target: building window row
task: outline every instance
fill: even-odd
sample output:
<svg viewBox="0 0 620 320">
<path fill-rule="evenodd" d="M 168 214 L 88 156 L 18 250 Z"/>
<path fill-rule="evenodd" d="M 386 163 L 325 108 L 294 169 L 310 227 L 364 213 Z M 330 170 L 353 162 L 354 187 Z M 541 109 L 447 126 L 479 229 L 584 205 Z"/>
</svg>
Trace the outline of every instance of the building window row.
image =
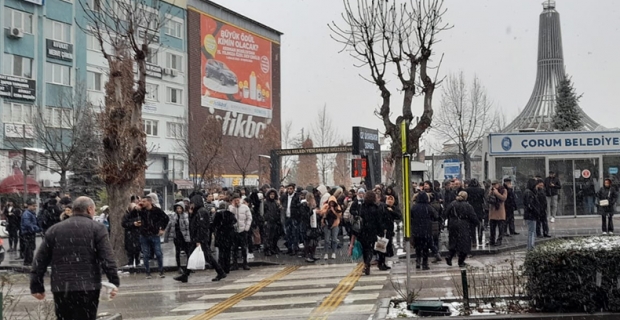
<svg viewBox="0 0 620 320">
<path fill-rule="evenodd" d="M 72 127 L 73 121 L 73 110 L 70 108 L 46 107 L 45 125 L 48 127 L 57 128 L 62 128 L 67 129 Z"/>
<path fill-rule="evenodd" d="M 171 122 L 167 122 L 166 124 L 167 128 L 166 135 L 168 138 L 181 139 L 185 138 L 185 125 L 182 123 Z"/>
<path fill-rule="evenodd" d="M 176 38 L 182 39 L 183 37 L 183 23 L 179 21 L 175 20 L 169 18 L 169 19 L 166 23 L 165 30 L 165 34 Z"/>
<path fill-rule="evenodd" d="M 36 110 L 34 105 L 8 102 L 5 101 L 3 107 L 3 115 L 2 119 L 4 123 L 21 124 L 32 124 Z"/>
<path fill-rule="evenodd" d="M 25 12 L 6 7 L 4 7 L 4 28 L 8 29 L 11 28 L 16 28 L 21 29 L 24 33 L 32 34 L 33 30 L 33 18 L 32 14 Z"/>
<path fill-rule="evenodd" d="M 27 78 L 33 78 L 33 59 L 21 56 L 9 54 L 5 53 L 3 57 L 3 74 Z"/>
<path fill-rule="evenodd" d="M 70 86 L 71 84 L 71 67 L 63 65 L 47 62 L 46 65 L 46 82 L 49 83 L 61 85 Z"/>
<path fill-rule="evenodd" d="M 102 78 L 102 74 L 100 73 L 88 71 L 87 74 L 87 89 L 91 91 L 103 91 Z"/>
<path fill-rule="evenodd" d="M 72 43 L 72 25 L 52 20 L 46 19 L 45 24 L 46 38 L 49 39 L 63 42 L 68 43 Z"/>
</svg>

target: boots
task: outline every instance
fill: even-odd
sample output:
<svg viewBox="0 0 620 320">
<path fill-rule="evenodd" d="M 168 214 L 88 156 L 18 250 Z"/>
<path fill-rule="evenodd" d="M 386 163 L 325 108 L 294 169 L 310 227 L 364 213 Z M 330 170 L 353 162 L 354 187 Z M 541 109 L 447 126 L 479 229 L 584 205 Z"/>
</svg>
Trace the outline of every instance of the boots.
<svg viewBox="0 0 620 320">
<path fill-rule="evenodd" d="M 420 257 L 416 257 L 416 269 L 420 269 L 421 262 L 421 258 Z"/>
<path fill-rule="evenodd" d="M 179 281 L 183 283 L 187 283 L 188 281 L 188 275 L 189 274 L 185 273 L 181 275 L 173 278 L 175 281 Z"/>
<path fill-rule="evenodd" d="M 434 257 L 435 260 L 432 261 L 432 263 L 438 263 L 442 261 L 442 259 L 439 253 L 437 253 Z"/>
<path fill-rule="evenodd" d="M 428 270 L 430 269 L 428 265 L 428 257 L 424 257 L 422 260 L 422 270 Z"/>
<path fill-rule="evenodd" d="M 369 274 L 370 276 L 370 265 L 366 264 L 364 268 L 364 274 L 368 276 Z"/>
</svg>

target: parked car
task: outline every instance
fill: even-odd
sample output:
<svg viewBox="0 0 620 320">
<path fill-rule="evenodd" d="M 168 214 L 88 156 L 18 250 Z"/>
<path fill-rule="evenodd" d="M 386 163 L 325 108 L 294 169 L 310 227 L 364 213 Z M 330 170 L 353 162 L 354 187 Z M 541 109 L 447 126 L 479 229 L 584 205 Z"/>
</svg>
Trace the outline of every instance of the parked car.
<svg viewBox="0 0 620 320">
<path fill-rule="evenodd" d="M 212 79 L 219 80 L 220 84 L 224 86 L 237 86 L 238 79 L 235 73 L 230 70 L 223 62 L 217 60 L 212 59 L 208 60 L 205 68 L 206 73 L 206 77 Z"/>
</svg>

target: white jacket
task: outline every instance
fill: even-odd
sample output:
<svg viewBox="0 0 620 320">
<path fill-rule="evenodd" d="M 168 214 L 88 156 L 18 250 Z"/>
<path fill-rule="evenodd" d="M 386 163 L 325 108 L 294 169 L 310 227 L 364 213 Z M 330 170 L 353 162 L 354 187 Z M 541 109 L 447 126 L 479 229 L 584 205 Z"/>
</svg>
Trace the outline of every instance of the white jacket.
<svg viewBox="0 0 620 320">
<path fill-rule="evenodd" d="M 232 212 L 237 220 L 235 227 L 237 233 L 246 232 L 250 231 L 252 220 L 252 215 L 251 211 L 247 205 L 242 204 L 238 207 L 231 205 L 229 207 L 229 211 Z"/>
</svg>

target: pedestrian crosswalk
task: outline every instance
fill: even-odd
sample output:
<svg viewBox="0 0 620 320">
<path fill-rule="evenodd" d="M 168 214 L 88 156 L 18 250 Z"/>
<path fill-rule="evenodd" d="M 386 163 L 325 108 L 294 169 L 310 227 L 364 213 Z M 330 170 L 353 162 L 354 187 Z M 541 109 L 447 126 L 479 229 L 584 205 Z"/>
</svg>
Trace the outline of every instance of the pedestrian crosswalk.
<svg viewBox="0 0 620 320">
<path fill-rule="evenodd" d="M 388 273 L 378 273 L 367 276 L 362 275 L 362 265 L 350 263 L 348 264 L 269 267 L 250 273 L 244 277 L 210 290 L 193 301 L 187 302 L 174 308 L 167 316 L 152 319 L 157 320 L 250 319 L 367 319 L 375 310 L 375 304 L 388 278 Z"/>
</svg>

